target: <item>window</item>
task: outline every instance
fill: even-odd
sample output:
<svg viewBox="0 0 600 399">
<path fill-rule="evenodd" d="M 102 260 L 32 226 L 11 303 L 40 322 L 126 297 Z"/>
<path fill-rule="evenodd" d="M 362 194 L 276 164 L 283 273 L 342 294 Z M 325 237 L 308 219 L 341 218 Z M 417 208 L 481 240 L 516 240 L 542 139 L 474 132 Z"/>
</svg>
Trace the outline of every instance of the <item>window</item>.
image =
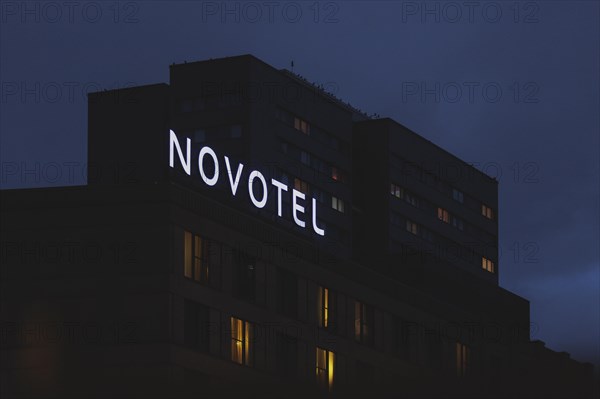
<svg viewBox="0 0 600 399">
<path fill-rule="evenodd" d="M 253 356 L 254 354 L 252 348 L 253 326 L 250 322 L 241 320 L 231 316 L 231 359 L 232 361 L 241 365 L 252 366 L 253 364 Z"/>
<path fill-rule="evenodd" d="M 180 103 L 180 111 L 183 113 L 187 113 L 192 112 L 193 108 L 193 103 L 191 99 L 185 99 L 187 100 L 182 100 Z"/>
<path fill-rule="evenodd" d="M 355 301 L 355 337 L 356 341 L 366 344 L 373 344 L 373 309 L 372 307 L 358 301 Z"/>
<path fill-rule="evenodd" d="M 297 338 L 291 336 L 283 333 L 277 333 L 276 338 L 277 352 L 276 354 L 277 370 L 280 376 L 292 378 L 296 376 L 298 367 L 298 345 Z"/>
<path fill-rule="evenodd" d="M 318 296 L 317 301 L 318 309 L 317 307 L 318 322 L 318 326 L 327 329 L 331 330 L 335 328 L 336 320 L 336 297 L 335 293 L 328 288 L 320 286 L 319 285 L 317 294 Z"/>
<path fill-rule="evenodd" d="M 411 233 L 415 235 L 418 235 L 418 225 L 415 223 L 411 221 L 407 220 L 406 223 L 406 230 Z"/>
<path fill-rule="evenodd" d="M 302 150 L 300 152 L 300 159 L 303 164 L 308 165 L 310 166 L 311 162 L 311 158 L 310 154 Z"/>
<path fill-rule="evenodd" d="M 237 251 L 235 258 L 235 261 L 233 269 L 233 291 L 235 297 L 249 301 L 254 302 L 256 298 L 256 261 L 254 258 Z"/>
<path fill-rule="evenodd" d="M 446 223 L 450 222 L 449 221 L 449 214 L 447 210 L 438 207 L 437 211 L 438 217 L 438 219 Z"/>
<path fill-rule="evenodd" d="M 495 271 L 494 267 L 494 263 L 493 261 L 482 256 L 482 268 L 487 271 L 491 273 L 494 273 Z"/>
<path fill-rule="evenodd" d="M 420 231 L 421 234 L 420 234 L 423 239 L 430 242 L 434 242 L 434 234 L 430 230 L 423 228 L 421 228 Z"/>
<path fill-rule="evenodd" d="M 461 231 L 464 231 L 464 224 L 463 220 L 455 216 L 452 216 L 452 225 L 456 228 Z"/>
<path fill-rule="evenodd" d="M 332 392 L 334 380 L 334 375 L 335 357 L 334 352 L 330 351 L 317 347 L 316 350 L 316 374 L 317 382 L 322 388 Z"/>
<path fill-rule="evenodd" d="M 332 196 L 332 208 L 342 213 L 344 213 L 344 201 L 334 196 Z"/>
<path fill-rule="evenodd" d="M 323 205 L 326 201 L 326 197 L 325 192 L 324 192 L 319 189 L 313 187 L 312 191 L 312 195 L 319 203 L 323 203 Z"/>
<path fill-rule="evenodd" d="M 484 204 L 482 204 L 481 207 L 481 212 L 483 216 L 489 219 L 493 219 L 494 218 L 493 211 L 492 209 Z"/>
<path fill-rule="evenodd" d="M 301 179 L 295 178 L 294 181 L 294 188 L 299 191 L 307 195 L 309 195 L 309 184 Z"/>
<path fill-rule="evenodd" d="M 417 325 L 416 323 L 409 322 L 398 318 L 395 321 L 395 353 L 403 359 L 410 360 L 411 355 L 410 351 L 418 336 Z"/>
<path fill-rule="evenodd" d="M 470 351 L 469 347 L 459 342 L 456 342 L 456 371 L 458 377 L 463 377 L 467 375 L 469 365 Z"/>
<path fill-rule="evenodd" d="M 216 254 L 214 249 L 209 252 L 209 241 L 198 235 L 193 234 L 188 231 L 184 231 L 184 276 L 192 279 L 203 284 L 208 284 L 209 280 L 209 255 L 211 251 L 213 260 Z"/>
<path fill-rule="evenodd" d="M 401 199 L 403 196 L 403 189 L 399 186 L 393 183 L 391 183 L 391 186 L 390 191 L 391 195 Z"/>
<path fill-rule="evenodd" d="M 464 193 L 455 188 L 453 188 L 452 193 L 453 199 L 458 202 L 463 203 L 464 201 Z"/>
<path fill-rule="evenodd" d="M 209 309 L 205 306 L 186 299 L 184 303 L 184 341 L 186 345 L 202 352 L 208 352 L 209 346 Z"/>
<path fill-rule="evenodd" d="M 206 139 L 206 131 L 203 129 L 198 129 L 194 131 L 194 143 L 201 143 L 205 141 Z"/>
<path fill-rule="evenodd" d="M 443 351 L 442 347 L 443 343 L 442 338 L 439 331 L 433 330 L 425 330 L 426 364 L 430 367 L 436 369 L 441 369 L 443 362 Z"/>
<path fill-rule="evenodd" d="M 232 125 L 230 128 L 230 137 L 234 139 L 236 138 L 240 138 L 242 135 L 242 126 L 240 125 Z"/>
<path fill-rule="evenodd" d="M 308 122 L 304 120 L 297 117 L 295 117 L 294 120 L 294 128 L 308 135 L 310 133 L 309 126 Z"/>
<path fill-rule="evenodd" d="M 282 268 L 278 268 L 276 278 L 277 290 L 277 311 L 284 315 L 293 318 L 297 317 L 298 303 L 298 280 L 296 275 Z"/>
<path fill-rule="evenodd" d="M 343 182 L 343 175 L 341 171 L 335 166 L 331 166 L 331 178 L 336 181 Z"/>
<path fill-rule="evenodd" d="M 281 151 L 286 154 L 288 153 L 288 144 L 289 143 L 281 141 L 283 142 L 280 143 L 281 147 Z"/>
<path fill-rule="evenodd" d="M 417 207 L 419 207 L 419 202 L 416 196 L 413 195 L 409 193 L 405 192 L 404 195 L 404 200 L 411 205 Z"/>
</svg>

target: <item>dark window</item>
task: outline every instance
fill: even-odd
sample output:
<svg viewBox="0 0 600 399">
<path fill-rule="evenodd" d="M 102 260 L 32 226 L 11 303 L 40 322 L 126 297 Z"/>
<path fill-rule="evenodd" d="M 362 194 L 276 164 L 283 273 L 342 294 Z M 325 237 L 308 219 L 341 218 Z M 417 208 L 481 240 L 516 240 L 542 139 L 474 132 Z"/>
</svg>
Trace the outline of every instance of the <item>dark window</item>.
<svg viewBox="0 0 600 399">
<path fill-rule="evenodd" d="M 427 366 L 436 369 L 441 369 L 443 357 L 442 356 L 442 340 L 440 335 L 438 331 L 432 330 L 425 331 L 426 353 L 426 358 Z"/>
<path fill-rule="evenodd" d="M 355 301 L 355 337 L 356 341 L 366 344 L 372 345 L 374 341 L 373 339 L 374 335 L 373 331 L 374 327 L 374 321 L 373 308 L 370 306 L 358 301 Z"/>
<path fill-rule="evenodd" d="M 281 268 L 277 268 L 277 287 L 278 291 L 277 306 L 277 310 L 282 314 L 293 318 L 297 317 L 298 301 L 298 281 L 296 275 Z"/>
<path fill-rule="evenodd" d="M 280 376 L 291 378 L 295 377 L 297 373 L 298 363 L 298 344 L 296 338 L 282 333 L 277 333 L 277 370 Z"/>
<path fill-rule="evenodd" d="M 396 319 L 395 324 L 395 353 L 401 358 L 407 360 L 412 360 L 411 353 L 411 348 L 416 347 L 417 335 L 418 332 L 416 323 L 411 322 L 401 319 Z"/>
<path fill-rule="evenodd" d="M 186 299 L 184 305 L 184 341 L 186 345 L 200 351 L 208 352 L 209 346 L 209 309 L 205 306 Z"/>
<path fill-rule="evenodd" d="M 256 298 L 256 259 L 240 252 L 237 252 L 234 258 L 233 283 L 233 289 L 235 297 L 249 301 L 254 302 Z"/>
</svg>

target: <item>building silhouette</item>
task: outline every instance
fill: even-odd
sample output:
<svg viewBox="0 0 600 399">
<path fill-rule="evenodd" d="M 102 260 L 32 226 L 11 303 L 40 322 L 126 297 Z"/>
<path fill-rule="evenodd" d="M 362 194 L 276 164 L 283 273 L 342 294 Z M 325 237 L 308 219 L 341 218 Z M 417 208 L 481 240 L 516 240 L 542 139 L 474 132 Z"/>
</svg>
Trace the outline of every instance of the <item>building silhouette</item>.
<svg viewBox="0 0 600 399">
<path fill-rule="evenodd" d="M 373 118 L 288 70 L 278 70 L 249 55 L 170 65 L 170 84 L 158 84 L 89 94 L 88 182 L 86 186 L 1 191 L 2 250 L 0 312 L 2 327 L 1 387 L 3 397 L 471 397 L 592 397 L 592 366 L 546 348 L 543 342 L 530 340 L 529 301 L 498 286 L 498 182 L 389 118 Z"/>
</svg>

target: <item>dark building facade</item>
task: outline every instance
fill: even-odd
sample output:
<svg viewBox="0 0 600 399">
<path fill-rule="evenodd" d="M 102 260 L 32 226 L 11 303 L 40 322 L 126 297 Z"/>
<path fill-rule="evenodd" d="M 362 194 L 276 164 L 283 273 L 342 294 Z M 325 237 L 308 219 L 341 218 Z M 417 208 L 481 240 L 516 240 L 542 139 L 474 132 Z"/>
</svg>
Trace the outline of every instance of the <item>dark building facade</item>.
<svg viewBox="0 0 600 399">
<path fill-rule="evenodd" d="M 0 311 L 2 326 L 1 384 L 3 397 L 328 397 L 591 397 L 592 367 L 530 341 L 529 302 L 499 287 L 497 182 L 391 119 L 373 119 L 289 71 L 275 69 L 250 55 L 170 66 L 170 82 L 89 95 L 88 186 L 1 191 L 2 253 Z"/>
</svg>

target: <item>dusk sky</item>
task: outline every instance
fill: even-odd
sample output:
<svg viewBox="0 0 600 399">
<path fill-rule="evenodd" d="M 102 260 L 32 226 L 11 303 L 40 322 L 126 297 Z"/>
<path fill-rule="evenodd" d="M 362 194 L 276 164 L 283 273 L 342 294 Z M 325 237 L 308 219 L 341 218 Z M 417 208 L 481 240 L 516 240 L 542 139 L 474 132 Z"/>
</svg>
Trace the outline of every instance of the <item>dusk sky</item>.
<svg viewBox="0 0 600 399">
<path fill-rule="evenodd" d="M 414 2 L 410 1 L 266 2 L 137 1 L 65 2 L 1 2 L 0 55 L 1 103 L 0 125 L 1 189 L 84 184 L 87 158 L 87 92 L 164 82 L 168 84 L 169 64 L 250 53 L 277 68 L 291 68 L 309 80 L 324 85 L 337 96 L 368 113 L 390 117 L 499 180 L 500 285 L 531 301 L 532 339 L 541 339 L 553 350 L 570 352 L 574 359 L 600 364 L 599 170 L 600 134 L 599 98 L 600 4 L 596 1 Z"/>
</svg>

